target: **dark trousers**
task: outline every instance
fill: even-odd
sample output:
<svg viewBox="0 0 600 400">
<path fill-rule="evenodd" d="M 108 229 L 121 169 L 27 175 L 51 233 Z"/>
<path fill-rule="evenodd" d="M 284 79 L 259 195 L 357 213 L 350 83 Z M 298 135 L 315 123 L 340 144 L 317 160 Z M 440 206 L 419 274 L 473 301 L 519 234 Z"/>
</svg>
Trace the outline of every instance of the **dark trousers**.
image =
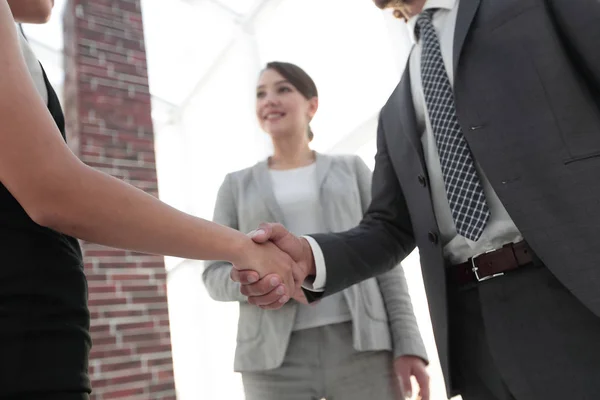
<svg viewBox="0 0 600 400">
<path fill-rule="evenodd" d="M 454 293 L 451 301 L 450 336 L 450 343 L 452 363 L 453 383 L 460 393 L 464 400 L 514 400 L 492 357 L 486 335 L 485 327 L 481 313 L 481 307 L 478 289 L 473 287 L 466 290 Z"/>
<path fill-rule="evenodd" d="M 535 265 L 480 283 L 474 287 L 460 290 L 450 287 L 449 293 L 451 366 L 454 386 L 461 394 L 464 400 L 594 400 L 600 398 L 600 319 L 585 307 L 542 265 Z"/>
</svg>

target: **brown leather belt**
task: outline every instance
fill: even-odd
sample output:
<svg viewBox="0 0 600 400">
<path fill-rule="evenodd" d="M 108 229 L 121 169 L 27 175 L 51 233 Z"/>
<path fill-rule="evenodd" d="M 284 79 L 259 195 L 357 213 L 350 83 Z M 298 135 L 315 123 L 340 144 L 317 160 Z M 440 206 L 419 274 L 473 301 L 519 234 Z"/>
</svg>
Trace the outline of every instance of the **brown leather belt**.
<svg viewBox="0 0 600 400">
<path fill-rule="evenodd" d="M 448 272 L 455 284 L 462 285 L 479 282 L 503 275 L 503 273 L 534 263 L 534 253 L 525 241 L 514 243 L 505 244 L 502 248 L 478 255 L 461 264 L 450 267 Z"/>
</svg>

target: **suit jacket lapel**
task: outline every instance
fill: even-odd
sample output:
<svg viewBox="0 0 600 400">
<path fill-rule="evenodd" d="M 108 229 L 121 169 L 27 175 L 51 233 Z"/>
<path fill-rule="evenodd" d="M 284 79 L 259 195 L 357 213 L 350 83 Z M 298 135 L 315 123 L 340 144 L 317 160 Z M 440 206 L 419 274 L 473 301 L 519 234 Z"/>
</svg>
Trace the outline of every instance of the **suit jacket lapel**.
<svg viewBox="0 0 600 400">
<path fill-rule="evenodd" d="M 283 219 L 283 214 L 275 197 L 269 172 L 267 161 L 261 161 L 253 169 L 253 176 L 258 187 L 259 193 L 262 198 L 267 209 L 270 213 L 273 219 L 273 222 L 285 223 Z"/>
<path fill-rule="evenodd" d="M 423 169 L 426 170 L 424 155 L 419 131 L 417 128 L 416 117 L 412 95 L 410 77 L 410 67 L 407 63 L 402 79 L 392 95 L 389 102 L 382 111 L 384 114 L 382 120 L 385 130 L 388 143 L 388 151 L 393 154 L 398 154 L 397 152 L 404 147 L 401 142 L 402 135 L 408 138 L 414 150 L 418 153 Z"/>
<path fill-rule="evenodd" d="M 456 72 L 462 49 L 467 35 L 481 0 L 460 0 L 455 28 L 454 38 L 453 59 L 453 65 L 454 75 L 456 79 Z"/>
<path fill-rule="evenodd" d="M 424 155 L 420 136 L 421 132 L 417 129 L 416 116 L 412 97 L 410 71 L 410 56 L 402 78 L 398 86 L 392 95 L 389 102 L 384 109 L 385 115 L 384 122 L 388 140 L 392 145 L 390 151 L 393 152 L 399 145 L 397 133 L 400 130 L 403 134 L 407 136 L 414 149 L 419 155 L 424 170 L 426 170 Z M 456 70 L 465 40 L 481 0 L 460 0 L 454 36 L 453 65 L 455 78 L 456 76 Z"/>
</svg>

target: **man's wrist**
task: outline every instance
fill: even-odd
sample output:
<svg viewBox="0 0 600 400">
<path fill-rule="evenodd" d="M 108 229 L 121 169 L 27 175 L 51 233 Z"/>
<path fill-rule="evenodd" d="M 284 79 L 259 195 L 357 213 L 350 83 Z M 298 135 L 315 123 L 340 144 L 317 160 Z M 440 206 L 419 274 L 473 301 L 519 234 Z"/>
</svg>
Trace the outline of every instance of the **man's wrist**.
<svg viewBox="0 0 600 400">
<path fill-rule="evenodd" d="M 314 281 L 316 274 L 316 267 L 313 253 L 310 244 L 306 238 L 301 237 L 304 255 L 305 259 L 307 263 L 307 274 L 306 278 L 310 280 L 310 281 Z"/>
</svg>

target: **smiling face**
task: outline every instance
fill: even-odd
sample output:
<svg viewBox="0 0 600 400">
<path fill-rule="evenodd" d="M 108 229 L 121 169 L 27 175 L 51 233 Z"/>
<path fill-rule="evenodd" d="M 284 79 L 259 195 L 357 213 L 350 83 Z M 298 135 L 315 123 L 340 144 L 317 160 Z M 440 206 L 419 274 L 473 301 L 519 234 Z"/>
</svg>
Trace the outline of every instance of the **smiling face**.
<svg viewBox="0 0 600 400">
<path fill-rule="evenodd" d="M 261 128 L 274 139 L 294 135 L 307 135 L 309 122 L 317 111 L 318 101 L 316 96 L 308 98 L 302 93 L 287 79 L 273 68 L 267 68 L 261 73 L 257 87 L 256 114 Z"/>
</svg>

